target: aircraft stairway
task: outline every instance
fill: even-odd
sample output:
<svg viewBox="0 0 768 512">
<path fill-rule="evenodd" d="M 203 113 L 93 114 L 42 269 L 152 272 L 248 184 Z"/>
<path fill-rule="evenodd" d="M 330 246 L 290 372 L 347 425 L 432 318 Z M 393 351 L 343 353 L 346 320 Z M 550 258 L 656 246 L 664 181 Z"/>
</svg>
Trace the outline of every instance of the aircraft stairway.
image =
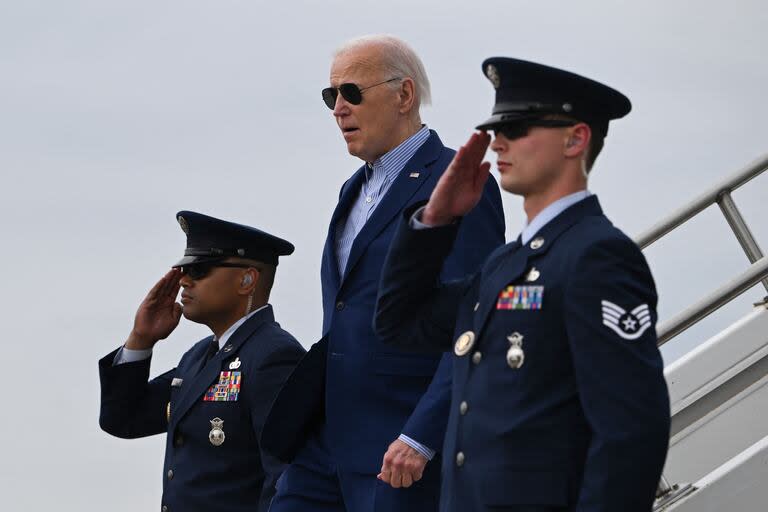
<svg viewBox="0 0 768 512">
<path fill-rule="evenodd" d="M 712 511 L 747 512 L 768 510 L 768 295 L 741 318 L 665 367 L 665 377 L 669 387 L 672 418 L 670 448 L 653 512 L 701 512 Z M 745 271 L 672 318 L 660 323 L 658 327 L 659 345 L 666 343 L 711 313 L 760 283 L 768 293 L 768 262 L 733 199 L 732 192 L 768 169 L 768 154 L 721 182 L 660 222 L 635 240 L 643 249 L 710 206 L 717 203 L 751 264 Z"/>
</svg>

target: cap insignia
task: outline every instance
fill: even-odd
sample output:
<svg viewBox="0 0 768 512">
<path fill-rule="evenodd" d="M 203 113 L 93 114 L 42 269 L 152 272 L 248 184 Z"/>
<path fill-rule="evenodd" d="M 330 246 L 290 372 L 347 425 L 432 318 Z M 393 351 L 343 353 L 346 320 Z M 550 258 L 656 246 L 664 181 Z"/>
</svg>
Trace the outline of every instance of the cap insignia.
<svg viewBox="0 0 768 512">
<path fill-rule="evenodd" d="M 496 90 L 500 87 L 500 77 L 497 69 L 494 65 L 490 64 L 486 66 L 486 75 L 487 77 L 493 85 Z"/>
<path fill-rule="evenodd" d="M 178 215 L 177 220 L 183 232 L 187 235 L 189 235 L 189 228 L 188 224 L 186 220 L 183 216 L 179 216 Z"/>
</svg>

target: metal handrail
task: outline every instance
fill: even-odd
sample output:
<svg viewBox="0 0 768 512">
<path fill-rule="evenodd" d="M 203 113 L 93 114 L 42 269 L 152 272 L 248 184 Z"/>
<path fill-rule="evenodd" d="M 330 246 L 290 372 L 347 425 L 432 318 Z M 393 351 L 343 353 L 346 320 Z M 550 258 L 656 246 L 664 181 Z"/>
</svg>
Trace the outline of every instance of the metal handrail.
<svg viewBox="0 0 768 512">
<path fill-rule="evenodd" d="M 636 238 L 636 243 L 643 249 L 692 218 L 699 213 L 713 204 L 717 203 L 738 241 L 751 263 L 750 267 L 740 275 L 699 301 L 660 325 L 658 329 L 658 346 L 663 344 L 746 291 L 759 282 L 768 290 L 768 257 L 764 257 L 758 244 L 732 198 L 732 192 L 768 169 L 768 155 L 764 155 L 673 213 Z M 654 511 L 661 510 L 685 497 L 696 490 L 690 483 L 670 485 L 663 474 L 658 487 Z"/>
<path fill-rule="evenodd" d="M 662 345 L 678 334 L 743 293 L 760 281 L 768 277 L 768 257 L 763 257 L 751 266 L 746 271 L 730 282 L 722 286 L 703 299 L 671 318 L 663 322 L 658 328 L 658 346 Z"/>
<path fill-rule="evenodd" d="M 699 321 L 747 290 L 760 281 L 768 292 L 768 268 L 763 260 L 763 253 L 732 198 L 732 192 L 768 169 L 768 153 L 711 188 L 640 235 L 635 241 L 643 249 L 714 204 L 718 204 L 723 214 L 752 265 L 742 274 L 703 299 L 659 326 L 658 344 L 661 345 Z"/>
<path fill-rule="evenodd" d="M 685 222 L 708 207 L 716 203 L 719 197 L 725 192 L 732 192 L 768 169 L 768 153 L 754 161 L 725 180 L 710 189 L 693 200 L 687 205 L 674 212 L 639 236 L 635 241 L 643 249 L 649 245 Z"/>
</svg>

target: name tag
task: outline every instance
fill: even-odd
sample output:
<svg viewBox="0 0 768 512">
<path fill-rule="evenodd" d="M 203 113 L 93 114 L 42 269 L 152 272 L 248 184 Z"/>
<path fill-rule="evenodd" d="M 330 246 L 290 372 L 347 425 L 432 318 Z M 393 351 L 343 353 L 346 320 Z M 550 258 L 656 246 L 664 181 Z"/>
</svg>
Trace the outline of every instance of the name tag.
<svg viewBox="0 0 768 512">
<path fill-rule="evenodd" d="M 237 401 L 239 395 L 242 379 L 240 371 L 221 371 L 218 382 L 209 388 L 204 397 L 204 401 Z"/>
<path fill-rule="evenodd" d="M 518 285 L 520 286 L 509 285 L 499 294 L 496 307 L 497 310 L 538 310 L 542 309 L 543 302 L 544 286 Z"/>
</svg>

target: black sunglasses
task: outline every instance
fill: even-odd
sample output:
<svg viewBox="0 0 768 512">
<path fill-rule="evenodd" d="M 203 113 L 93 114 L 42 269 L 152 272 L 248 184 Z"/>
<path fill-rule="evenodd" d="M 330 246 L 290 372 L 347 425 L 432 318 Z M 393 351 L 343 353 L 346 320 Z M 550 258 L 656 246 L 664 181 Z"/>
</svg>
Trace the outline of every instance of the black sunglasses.
<svg viewBox="0 0 768 512">
<path fill-rule="evenodd" d="M 361 89 L 359 86 L 353 83 L 346 83 L 342 84 L 338 87 L 329 87 L 322 90 L 322 97 L 326 105 L 330 109 L 334 109 L 339 92 L 347 102 L 353 105 L 359 105 L 362 101 L 362 92 L 371 88 L 400 79 L 399 76 Z"/>
<path fill-rule="evenodd" d="M 255 268 L 253 265 L 212 261 L 210 262 L 202 262 L 189 264 L 179 267 L 182 273 L 193 280 L 199 280 L 205 278 L 215 267 L 238 268 Z"/>
<path fill-rule="evenodd" d="M 570 127 L 579 124 L 575 121 L 556 119 L 525 119 L 521 120 L 503 123 L 493 127 L 494 134 L 497 136 L 500 134 L 510 140 L 518 139 L 527 136 L 531 128 L 536 127 L 548 127 L 552 128 L 559 127 Z"/>
</svg>

